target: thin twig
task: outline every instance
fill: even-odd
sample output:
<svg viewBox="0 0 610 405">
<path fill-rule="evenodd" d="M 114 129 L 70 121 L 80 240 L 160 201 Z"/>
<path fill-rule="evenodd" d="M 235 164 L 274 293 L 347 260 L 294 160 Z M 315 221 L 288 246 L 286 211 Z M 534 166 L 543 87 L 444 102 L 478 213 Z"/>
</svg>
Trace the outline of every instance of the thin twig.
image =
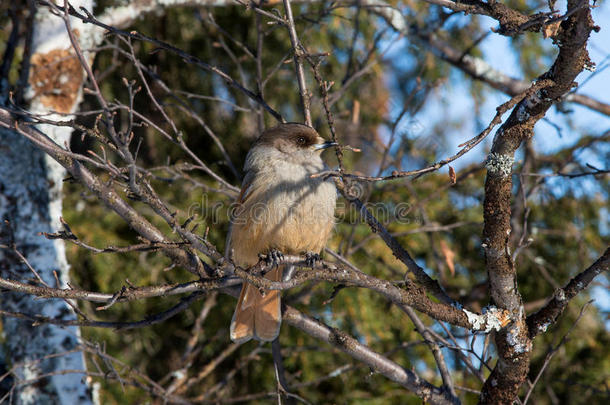
<svg viewBox="0 0 610 405">
<path fill-rule="evenodd" d="M 293 59 L 294 60 L 296 73 L 303 110 L 304 118 L 306 125 L 312 127 L 312 121 L 310 107 L 310 96 L 308 92 L 306 82 L 302 61 L 303 56 L 307 53 L 299 41 L 296 30 L 293 18 L 290 0 L 283 0 L 284 7 L 286 12 L 286 17 L 288 25 L 289 34 L 294 54 Z"/>
</svg>

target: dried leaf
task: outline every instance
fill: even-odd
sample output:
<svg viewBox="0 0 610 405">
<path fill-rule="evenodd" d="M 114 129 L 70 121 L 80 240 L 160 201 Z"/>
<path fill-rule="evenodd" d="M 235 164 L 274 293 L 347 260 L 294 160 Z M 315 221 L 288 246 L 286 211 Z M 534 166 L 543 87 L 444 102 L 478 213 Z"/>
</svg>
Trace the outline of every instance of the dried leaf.
<svg viewBox="0 0 610 405">
<path fill-rule="evenodd" d="M 557 33 L 559 29 L 561 21 L 560 20 L 549 24 L 544 27 L 543 32 L 543 37 L 546 38 L 554 37 Z"/>
<path fill-rule="evenodd" d="M 446 263 L 450 271 L 452 276 L 455 275 L 455 269 L 454 260 L 455 254 L 449 247 L 445 241 L 446 240 L 441 240 L 440 243 L 440 248 L 443 255 Z"/>
<path fill-rule="evenodd" d="M 456 184 L 457 180 L 456 173 L 453 167 L 449 166 L 449 175 L 451 183 L 452 184 Z"/>
</svg>

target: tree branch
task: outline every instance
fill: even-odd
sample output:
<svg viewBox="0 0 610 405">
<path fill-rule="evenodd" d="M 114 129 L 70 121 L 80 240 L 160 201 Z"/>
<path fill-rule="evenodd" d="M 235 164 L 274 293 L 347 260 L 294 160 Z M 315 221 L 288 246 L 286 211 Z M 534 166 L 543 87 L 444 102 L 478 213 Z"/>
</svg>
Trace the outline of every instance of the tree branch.
<svg viewBox="0 0 610 405">
<path fill-rule="evenodd" d="M 305 51 L 298 38 L 294 22 L 290 0 L 283 0 L 284 7 L 286 12 L 286 16 L 290 39 L 294 53 L 293 57 L 302 105 L 305 122 L 309 127 L 313 126 L 312 121 L 310 107 L 310 96 L 307 88 L 305 76 L 303 68 L 302 58 Z"/>
<path fill-rule="evenodd" d="M 431 404 L 456 404 L 447 393 L 423 380 L 411 371 L 404 368 L 380 354 L 375 352 L 352 337 L 341 331 L 330 327 L 315 319 L 308 317 L 292 307 L 283 305 L 283 321 L 302 330 L 311 336 L 326 342 L 362 362 L 391 380 L 398 383 Z"/>
<path fill-rule="evenodd" d="M 519 103 L 496 135 L 486 164 L 487 172 L 485 186 L 483 243 L 492 300 L 496 305 L 512 313 L 514 323 L 495 336 L 499 357 L 498 362 L 483 387 L 479 403 L 510 403 L 516 398 L 518 390 L 527 377 L 531 344 L 520 292 L 517 287 L 517 270 L 512 260 L 509 243 L 511 230 L 512 168 L 515 153 L 523 141 L 532 137 L 534 125 L 543 118 L 549 108 L 573 88 L 573 80 L 590 62 L 586 48 L 589 36 L 594 27 L 589 8 L 581 8 L 562 23 L 560 31 L 557 36 L 560 51 L 552 67 L 537 80 L 546 82 L 545 86 Z M 568 0 L 568 9 L 575 7 L 577 0 Z"/>
<path fill-rule="evenodd" d="M 129 226 L 150 241 L 156 242 L 169 243 L 164 234 L 155 227 L 145 218 L 122 199 L 113 188 L 101 181 L 77 160 L 73 158 L 44 134 L 40 132 L 26 123 L 19 125 L 8 110 L 0 107 L 0 126 L 14 130 L 27 138 L 68 170 L 71 175 L 82 183 L 104 203 L 124 219 Z M 195 274 L 205 275 L 204 265 L 194 253 L 177 248 L 162 249 L 177 263 Z"/>
<path fill-rule="evenodd" d="M 126 330 L 150 326 L 159 323 L 163 322 L 170 318 L 187 309 L 194 302 L 200 299 L 204 295 L 200 292 L 196 292 L 182 299 L 177 304 L 162 312 L 148 316 L 140 321 L 119 322 L 107 321 L 92 321 L 87 319 L 83 320 L 64 320 L 45 316 L 37 314 L 27 314 L 19 312 L 11 312 L 0 309 L 0 314 L 7 316 L 28 320 L 37 324 L 49 323 L 54 325 L 69 326 L 108 328 L 119 330 Z"/>
<path fill-rule="evenodd" d="M 290 306 L 283 305 L 283 318 L 284 322 L 300 329 L 315 338 L 320 339 L 328 343 L 367 365 L 391 380 L 398 383 L 432 404 L 447 404 L 454 405 L 458 403 L 447 393 L 443 390 L 430 384 L 416 375 L 415 373 L 404 368 L 380 354 L 375 352 L 352 337 L 343 332 L 328 326 L 303 314 Z M 201 293 L 194 293 L 170 309 L 159 314 L 154 315 L 138 322 L 109 322 L 87 321 L 67 321 L 36 315 L 0 312 L 8 316 L 15 316 L 36 322 L 66 325 L 75 322 L 82 326 L 87 326 L 121 328 L 130 328 L 137 327 L 143 323 L 156 323 L 157 320 L 169 317 L 186 308 L 192 301 L 201 298 Z M 237 297 L 238 291 L 224 291 Z"/>
<path fill-rule="evenodd" d="M 610 270 L 610 248 L 607 248 L 603 255 L 599 258 L 588 268 L 570 280 L 566 286 L 557 290 L 549 302 L 541 309 L 527 317 L 527 324 L 530 338 L 532 339 L 539 334 L 545 332 L 550 325 L 554 324 L 570 302 L 575 296 L 588 287 L 595 277 Z"/>
</svg>

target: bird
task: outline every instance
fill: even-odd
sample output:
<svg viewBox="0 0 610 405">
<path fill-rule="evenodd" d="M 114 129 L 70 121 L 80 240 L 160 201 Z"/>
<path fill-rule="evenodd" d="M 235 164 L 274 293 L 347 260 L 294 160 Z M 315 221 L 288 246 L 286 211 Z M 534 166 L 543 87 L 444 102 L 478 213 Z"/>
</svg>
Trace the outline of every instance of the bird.
<svg viewBox="0 0 610 405">
<path fill-rule="evenodd" d="M 304 254 L 315 261 L 326 244 L 334 226 L 334 216 L 337 194 L 334 182 L 321 176 L 311 176 L 329 170 L 321 158 L 321 151 L 338 144 L 322 138 L 314 128 L 300 123 L 283 123 L 262 132 L 249 150 L 244 167 L 245 175 L 232 217 L 228 241 L 232 258 L 237 266 L 248 268 L 258 263 L 260 254 L 265 254 L 277 263 L 264 276 L 271 281 L 282 281 L 286 265 L 277 264 L 284 254 Z M 273 341 L 278 337 L 281 324 L 281 303 L 279 290 L 262 291 L 257 287 L 244 281 L 230 327 L 230 337 L 233 342 L 243 343 L 253 339 L 261 341 Z"/>
</svg>

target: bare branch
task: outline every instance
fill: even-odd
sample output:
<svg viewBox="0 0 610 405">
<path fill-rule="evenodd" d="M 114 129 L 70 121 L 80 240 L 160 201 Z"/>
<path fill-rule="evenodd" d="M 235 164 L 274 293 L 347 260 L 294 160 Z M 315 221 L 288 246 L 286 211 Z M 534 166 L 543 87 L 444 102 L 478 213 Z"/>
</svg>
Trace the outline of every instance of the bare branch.
<svg viewBox="0 0 610 405">
<path fill-rule="evenodd" d="M 180 300 L 180 302 L 169 309 L 157 314 L 151 315 L 140 321 L 128 322 L 115 322 L 101 321 L 79 320 L 67 320 L 52 318 L 36 314 L 28 314 L 17 312 L 6 311 L 0 309 L 0 314 L 11 317 L 29 320 L 37 324 L 43 324 L 48 323 L 56 325 L 67 326 L 95 327 L 102 328 L 110 328 L 118 330 L 125 330 L 150 326 L 159 323 L 163 322 L 188 308 L 193 302 L 199 299 L 204 295 L 199 292 L 195 292 L 189 296 Z"/>
<path fill-rule="evenodd" d="M 544 116 L 553 103 L 571 90 L 575 78 L 590 62 L 586 47 L 590 33 L 594 28 L 589 8 L 581 8 L 562 24 L 562 30 L 558 34 L 559 53 L 552 67 L 538 79 L 544 86 L 520 102 L 513 110 L 510 116 L 497 133 L 486 163 L 487 173 L 485 185 L 484 216 L 485 223 L 483 233 L 486 264 L 490 285 L 490 291 L 493 302 L 502 308 L 511 311 L 516 318 L 512 325 L 495 336 L 499 355 L 498 363 L 484 385 L 481 397 L 484 401 L 511 402 L 517 395 L 519 386 L 525 381 L 529 368 L 529 354 L 532 344 L 527 325 L 521 295 L 516 286 L 517 270 L 512 260 L 509 243 L 511 231 L 512 168 L 515 153 L 522 143 L 533 136 L 534 125 Z M 568 9 L 576 7 L 578 0 L 569 0 Z"/>
<path fill-rule="evenodd" d="M 503 104 L 496 108 L 496 114 L 488 126 L 483 131 L 473 138 L 459 145 L 462 149 L 452 156 L 421 169 L 406 171 L 393 171 L 390 175 L 384 176 L 366 176 L 343 173 L 339 171 L 326 171 L 312 176 L 312 177 L 327 176 L 339 176 L 343 178 L 370 182 L 391 180 L 409 176 L 418 176 L 435 171 L 454 161 L 468 152 L 483 141 L 491 132 L 494 127 L 500 124 L 502 115 L 526 98 L 531 96 L 544 87 L 550 85 L 550 81 L 541 80 L 533 83 L 527 90 L 515 96 Z"/>
<path fill-rule="evenodd" d="M 442 390 L 431 385 L 413 373 L 362 344 L 352 337 L 336 329 L 330 327 L 301 313 L 292 307 L 283 306 L 283 320 L 287 323 L 304 331 L 311 336 L 326 342 L 346 353 L 352 357 L 366 364 L 374 370 L 382 374 L 391 380 L 398 383 L 432 404 L 457 404 Z"/>
<path fill-rule="evenodd" d="M 595 277 L 610 270 L 610 248 L 607 248 L 603 255 L 599 258 L 588 268 L 576 276 L 564 287 L 557 290 L 552 298 L 545 306 L 535 313 L 527 316 L 527 324 L 530 338 L 533 338 L 539 334 L 545 332 L 549 326 L 555 323 L 558 318 L 563 312 L 571 300 L 582 291 L 588 287 Z"/>
<path fill-rule="evenodd" d="M 290 0 L 283 0 L 287 21 L 289 33 L 294 55 L 293 58 L 295 65 L 296 74 L 301 98 L 305 122 L 308 126 L 312 127 L 312 121 L 310 107 L 310 96 L 307 87 L 302 61 L 303 56 L 306 52 L 300 42 L 297 35 L 292 12 L 291 4 Z"/>
</svg>

